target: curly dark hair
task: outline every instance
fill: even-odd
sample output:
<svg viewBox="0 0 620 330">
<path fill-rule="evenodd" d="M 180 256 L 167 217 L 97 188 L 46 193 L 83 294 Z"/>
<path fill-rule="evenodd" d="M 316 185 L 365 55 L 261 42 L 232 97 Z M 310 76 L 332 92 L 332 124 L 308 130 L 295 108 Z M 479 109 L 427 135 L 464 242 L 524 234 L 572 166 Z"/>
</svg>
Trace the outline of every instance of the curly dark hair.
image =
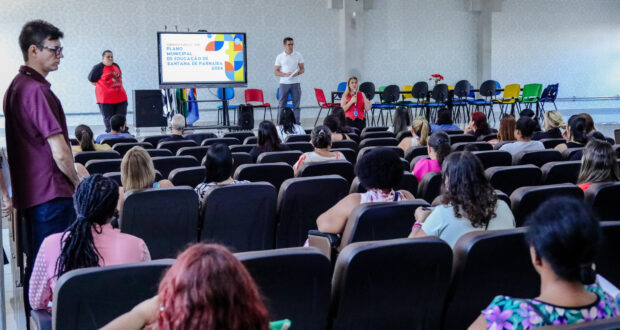
<svg viewBox="0 0 620 330">
<path fill-rule="evenodd" d="M 467 151 L 451 153 L 444 161 L 442 165 L 442 175 L 443 184 L 441 189 L 442 195 L 442 204 L 448 204 L 452 205 L 455 217 L 464 217 L 470 220 L 473 227 L 477 228 L 486 227 L 491 219 L 496 216 L 495 211 L 497 200 L 494 189 L 486 177 L 480 160 L 474 155 Z"/>
<path fill-rule="evenodd" d="M 355 172 L 359 180 L 361 185 L 368 189 L 395 189 L 399 184 L 403 175 L 403 167 L 399 156 L 393 149 L 381 147 L 378 147 L 365 153 L 360 160 L 356 163 Z"/>
</svg>

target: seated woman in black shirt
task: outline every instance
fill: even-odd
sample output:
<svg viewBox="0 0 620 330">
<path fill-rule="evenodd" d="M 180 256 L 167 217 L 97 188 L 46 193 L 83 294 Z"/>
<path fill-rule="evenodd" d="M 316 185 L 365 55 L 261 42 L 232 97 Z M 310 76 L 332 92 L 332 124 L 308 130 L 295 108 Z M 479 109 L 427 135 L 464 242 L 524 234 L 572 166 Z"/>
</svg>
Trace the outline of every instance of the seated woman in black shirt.
<svg viewBox="0 0 620 330">
<path fill-rule="evenodd" d="M 555 150 L 562 152 L 568 148 L 584 147 L 588 140 L 586 129 L 586 119 L 582 116 L 578 115 L 574 115 L 569 118 L 566 131 L 563 133 L 563 137 L 565 138 L 567 142 L 556 146 Z"/>
<path fill-rule="evenodd" d="M 258 132 L 258 136 L 257 145 L 252 148 L 249 153 L 255 161 L 261 153 L 265 152 L 280 151 L 286 151 L 290 150 L 288 146 L 282 144 L 277 132 L 275 125 L 270 121 L 262 121 L 259 125 Z"/>
<path fill-rule="evenodd" d="M 562 138 L 562 133 L 561 129 L 565 129 L 566 126 L 559 111 L 553 110 L 545 113 L 544 118 L 544 132 L 538 132 L 533 135 L 532 140 L 537 140 L 553 138 Z"/>
</svg>

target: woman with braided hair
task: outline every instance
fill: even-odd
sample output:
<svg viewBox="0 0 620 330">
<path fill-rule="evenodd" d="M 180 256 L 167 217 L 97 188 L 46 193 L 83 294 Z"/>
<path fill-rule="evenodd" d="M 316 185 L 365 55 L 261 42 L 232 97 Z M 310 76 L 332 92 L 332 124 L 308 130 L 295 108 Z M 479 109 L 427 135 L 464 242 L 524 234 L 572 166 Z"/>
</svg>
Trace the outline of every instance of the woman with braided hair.
<svg viewBox="0 0 620 330">
<path fill-rule="evenodd" d="M 69 271 L 82 268 L 130 263 L 150 260 L 150 254 L 146 245 L 143 240 L 134 236 L 122 233 L 110 225 L 119 197 L 118 184 L 98 173 L 83 180 L 78 186 L 73 198 L 77 219 L 62 233 L 53 234 L 45 238 L 39 249 L 30 281 L 29 296 L 30 304 L 33 309 L 49 309 L 52 297 L 53 290 L 60 276 Z"/>
</svg>

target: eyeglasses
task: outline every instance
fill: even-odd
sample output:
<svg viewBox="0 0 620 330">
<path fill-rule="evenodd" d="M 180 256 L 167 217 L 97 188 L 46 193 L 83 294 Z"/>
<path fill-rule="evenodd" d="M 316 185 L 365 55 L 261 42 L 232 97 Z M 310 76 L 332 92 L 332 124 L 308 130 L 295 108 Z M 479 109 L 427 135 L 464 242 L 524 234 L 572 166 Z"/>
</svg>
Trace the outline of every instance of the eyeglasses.
<svg viewBox="0 0 620 330">
<path fill-rule="evenodd" d="M 40 48 L 45 49 L 47 49 L 53 52 L 56 56 L 60 56 L 63 52 L 63 47 L 61 46 L 43 46 Z"/>
</svg>

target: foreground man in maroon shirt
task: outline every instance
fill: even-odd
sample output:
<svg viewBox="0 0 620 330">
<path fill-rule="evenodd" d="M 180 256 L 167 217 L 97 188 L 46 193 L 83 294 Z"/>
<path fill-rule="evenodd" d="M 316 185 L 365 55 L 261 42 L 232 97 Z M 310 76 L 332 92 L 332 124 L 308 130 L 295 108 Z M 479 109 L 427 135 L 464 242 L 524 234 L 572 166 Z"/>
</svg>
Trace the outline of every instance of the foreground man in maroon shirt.
<svg viewBox="0 0 620 330">
<path fill-rule="evenodd" d="M 60 102 L 50 88 L 50 84 L 45 78 L 49 72 L 57 70 L 62 56 L 62 48 L 59 39 L 63 37 L 63 33 L 53 25 L 41 20 L 35 20 L 25 24 L 19 36 L 19 42 L 25 62 L 5 93 L 3 107 L 5 116 L 8 159 L 13 189 L 13 205 L 21 214 L 20 223 L 23 235 L 24 249 L 27 255 L 26 279 L 23 283 L 26 295 L 28 291 L 27 286 L 36 254 L 43 239 L 50 234 L 64 231 L 75 219 L 75 212 L 72 202 L 72 196 L 80 180 L 74 167 L 64 112 Z"/>
</svg>

